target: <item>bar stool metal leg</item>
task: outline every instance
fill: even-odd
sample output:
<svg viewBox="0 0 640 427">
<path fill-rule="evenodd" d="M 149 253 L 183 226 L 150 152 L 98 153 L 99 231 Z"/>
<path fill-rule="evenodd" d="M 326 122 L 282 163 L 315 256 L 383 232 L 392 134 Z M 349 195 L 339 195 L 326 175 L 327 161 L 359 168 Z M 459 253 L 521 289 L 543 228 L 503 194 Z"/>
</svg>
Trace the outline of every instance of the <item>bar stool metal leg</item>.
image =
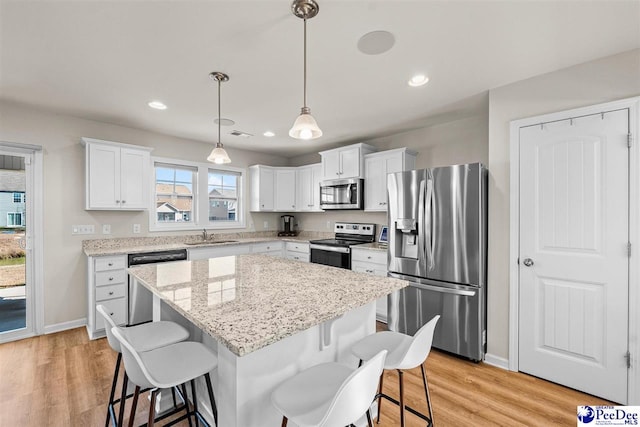
<svg viewBox="0 0 640 427">
<path fill-rule="evenodd" d="M 288 418 L 283 416 L 282 423 L 281 422 L 281 427 L 286 427 L 288 422 Z"/>
<path fill-rule="evenodd" d="M 114 407 L 114 400 L 119 371 L 121 362 L 122 354 L 118 353 L 117 359 L 115 367 L 111 389 L 110 393 L 109 402 L 107 406 L 107 413 L 106 418 L 105 427 L 109 427 L 110 418 L 114 424 L 116 421 Z"/>
<path fill-rule="evenodd" d="M 140 393 L 140 387 L 136 385 L 135 389 L 132 402 L 132 405 L 129 418 L 128 427 L 133 427 L 138 398 Z"/>
<path fill-rule="evenodd" d="M 150 393 L 150 403 L 147 426 L 152 427 L 154 424 L 155 407 L 156 403 L 157 394 L 159 390 L 157 389 L 153 389 Z"/>
<path fill-rule="evenodd" d="M 398 370 L 399 380 L 399 396 L 400 418 L 400 426 L 403 427 L 405 426 L 405 415 L 404 398 L 403 387 L 404 389 L 403 378 L 403 372 L 402 370 Z"/>
<path fill-rule="evenodd" d="M 213 414 L 216 427 L 218 426 L 217 407 L 213 391 L 210 375 L 209 373 L 205 373 L 205 378 L 207 389 L 209 395 L 210 403 L 212 408 L 212 412 Z"/>
<path fill-rule="evenodd" d="M 430 422 L 429 426 L 434 427 L 434 421 L 431 402 L 429 389 L 425 371 L 424 366 L 424 362 L 421 366 L 422 375 L 426 398 L 428 409 Z"/>
<path fill-rule="evenodd" d="M 378 405 L 377 424 L 381 423 L 380 422 L 381 407 L 382 397 L 383 384 L 384 376 L 384 370 L 380 377 L 379 385 L 378 398 Z"/>
<path fill-rule="evenodd" d="M 124 413 L 124 409 L 126 401 L 128 381 L 128 377 L 126 371 L 124 373 L 123 380 L 121 396 L 120 401 L 119 413 L 118 417 L 118 421 L 117 425 L 122 427 L 123 423 Z"/>
<path fill-rule="evenodd" d="M 195 423 L 196 427 L 199 427 L 200 423 L 198 418 L 197 397 L 195 384 L 195 380 L 193 378 L 190 382 L 191 384 L 192 396 L 193 404 L 193 408 L 195 419 Z"/>
<path fill-rule="evenodd" d="M 182 392 L 184 399 L 189 427 L 193 427 L 192 424 L 189 406 L 189 401 L 187 396 L 187 392 L 186 385 L 183 383 L 181 386 Z"/>
</svg>

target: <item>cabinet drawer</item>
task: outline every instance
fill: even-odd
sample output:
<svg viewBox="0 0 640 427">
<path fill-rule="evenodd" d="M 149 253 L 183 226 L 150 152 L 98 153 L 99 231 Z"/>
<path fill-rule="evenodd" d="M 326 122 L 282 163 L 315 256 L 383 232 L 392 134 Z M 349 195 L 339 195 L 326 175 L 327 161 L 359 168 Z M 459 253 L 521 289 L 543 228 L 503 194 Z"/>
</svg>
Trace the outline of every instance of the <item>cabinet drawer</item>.
<svg viewBox="0 0 640 427">
<path fill-rule="evenodd" d="M 126 270 L 123 269 L 119 270 L 109 271 L 95 272 L 95 286 L 113 285 L 122 283 L 126 283 L 127 275 Z"/>
<path fill-rule="evenodd" d="M 96 288 L 96 302 L 118 298 L 123 298 L 126 294 L 126 285 L 123 283 L 115 285 L 103 286 Z"/>
<path fill-rule="evenodd" d="M 252 252 L 255 253 L 281 252 L 283 247 L 283 242 L 274 241 L 276 242 L 255 243 L 252 247 Z"/>
<path fill-rule="evenodd" d="M 380 264 L 367 262 L 357 261 L 352 261 L 351 270 L 362 273 L 372 274 L 377 276 L 386 277 L 387 273 L 386 266 L 381 266 Z"/>
<path fill-rule="evenodd" d="M 96 272 L 102 271 L 124 269 L 126 266 L 126 261 L 125 257 L 121 256 L 115 257 L 101 257 L 95 259 L 95 268 L 94 268 Z"/>
<path fill-rule="evenodd" d="M 286 248 L 287 252 L 296 252 L 308 254 L 309 252 L 309 245 L 308 243 L 286 242 Z"/>
<path fill-rule="evenodd" d="M 369 262 L 383 265 L 386 270 L 387 263 L 387 253 L 384 251 L 379 251 L 363 249 L 358 249 L 352 248 L 352 261 L 358 261 Z"/>
<path fill-rule="evenodd" d="M 127 309 L 126 299 L 124 297 L 122 298 L 114 299 L 100 302 L 100 305 L 103 305 L 108 313 L 110 314 L 114 321 L 117 325 L 122 325 L 126 323 Z M 102 315 L 96 311 L 95 314 L 97 322 L 96 323 L 96 329 L 104 329 L 104 321 Z"/>
<path fill-rule="evenodd" d="M 290 260 L 294 260 L 306 262 L 309 262 L 309 256 L 308 254 L 298 253 L 287 253 L 286 258 Z"/>
</svg>

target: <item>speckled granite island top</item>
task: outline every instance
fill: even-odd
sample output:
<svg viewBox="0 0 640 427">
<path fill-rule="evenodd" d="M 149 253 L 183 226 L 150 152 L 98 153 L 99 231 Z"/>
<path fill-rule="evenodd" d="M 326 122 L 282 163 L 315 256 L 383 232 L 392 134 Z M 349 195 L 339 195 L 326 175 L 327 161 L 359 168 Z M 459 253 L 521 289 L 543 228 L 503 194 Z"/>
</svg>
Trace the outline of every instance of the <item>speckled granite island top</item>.
<svg viewBox="0 0 640 427">
<path fill-rule="evenodd" d="M 245 355 L 371 302 L 408 285 L 407 281 L 370 275 L 332 267 L 289 260 L 263 255 L 240 255 L 193 261 L 184 261 L 136 266 L 128 270 L 131 275 L 194 324 L 226 346 L 230 351 L 239 356 Z"/>
</svg>

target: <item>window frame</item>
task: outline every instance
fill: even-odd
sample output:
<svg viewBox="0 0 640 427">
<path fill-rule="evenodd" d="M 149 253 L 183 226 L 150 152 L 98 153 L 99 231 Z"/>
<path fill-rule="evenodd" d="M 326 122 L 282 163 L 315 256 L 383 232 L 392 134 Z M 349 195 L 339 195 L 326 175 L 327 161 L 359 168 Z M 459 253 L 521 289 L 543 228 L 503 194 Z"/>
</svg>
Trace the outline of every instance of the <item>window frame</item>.
<svg viewBox="0 0 640 427">
<path fill-rule="evenodd" d="M 149 231 L 186 231 L 208 229 L 220 230 L 245 228 L 246 219 L 245 206 L 248 202 L 246 198 L 247 173 L 245 168 L 241 168 L 210 163 L 196 162 L 170 158 L 152 157 L 151 162 L 150 196 L 149 211 Z M 169 167 L 197 169 L 194 174 L 195 178 L 192 191 L 193 195 L 193 221 L 186 223 L 175 222 L 167 223 L 161 223 L 157 222 L 156 202 L 157 198 L 156 191 L 156 165 L 164 165 Z M 209 221 L 209 208 L 208 175 L 210 170 L 233 173 L 238 175 L 236 221 Z"/>
<path fill-rule="evenodd" d="M 13 192 L 13 203 L 16 204 L 20 204 L 24 203 L 24 193 L 20 192 Z M 16 196 L 18 196 L 18 201 L 16 201 Z"/>
<path fill-rule="evenodd" d="M 25 214 L 22 212 L 7 212 L 6 215 L 7 215 L 6 220 L 7 218 L 7 228 L 18 228 L 25 227 Z M 15 223 L 13 224 L 9 224 L 9 216 L 12 215 L 15 220 L 15 216 L 18 215 L 20 216 L 20 223 L 16 225 Z"/>
</svg>

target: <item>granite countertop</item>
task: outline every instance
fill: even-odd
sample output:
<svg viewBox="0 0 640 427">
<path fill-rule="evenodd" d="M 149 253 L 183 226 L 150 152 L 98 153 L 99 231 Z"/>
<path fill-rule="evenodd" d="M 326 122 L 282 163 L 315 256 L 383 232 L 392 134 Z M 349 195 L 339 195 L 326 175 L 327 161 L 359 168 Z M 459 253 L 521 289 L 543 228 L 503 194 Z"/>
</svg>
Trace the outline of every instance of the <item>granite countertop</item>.
<svg viewBox="0 0 640 427">
<path fill-rule="evenodd" d="M 206 247 L 228 246 L 281 240 L 282 241 L 305 242 L 315 239 L 333 237 L 333 233 L 315 232 L 303 232 L 297 236 L 278 237 L 274 232 L 246 232 L 241 233 L 234 233 L 216 234 L 214 238 L 208 242 L 195 245 L 186 243 L 199 242 L 203 239 L 200 235 L 189 235 L 175 236 L 119 238 L 83 240 L 83 250 L 86 256 L 120 255 L 145 252 L 179 249 L 192 249 Z M 227 241 L 222 244 L 218 241 Z"/>
<path fill-rule="evenodd" d="M 146 287 L 190 321 L 224 345 L 236 355 L 242 356 L 362 306 L 408 285 L 406 281 L 353 272 L 349 270 L 255 254 L 231 256 L 202 260 L 142 265 L 129 268 L 129 273 Z"/>
</svg>

